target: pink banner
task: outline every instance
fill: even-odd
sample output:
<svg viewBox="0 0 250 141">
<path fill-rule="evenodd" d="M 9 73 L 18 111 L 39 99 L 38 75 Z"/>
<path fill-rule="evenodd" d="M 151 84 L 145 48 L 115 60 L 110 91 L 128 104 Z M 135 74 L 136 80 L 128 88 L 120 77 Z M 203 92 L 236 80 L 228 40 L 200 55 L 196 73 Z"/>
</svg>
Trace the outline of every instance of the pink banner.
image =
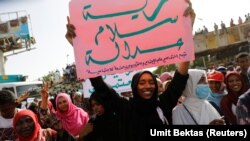
<svg viewBox="0 0 250 141">
<path fill-rule="evenodd" d="M 107 0 L 103 1 L 97 0 L 71 0 L 69 7 L 70 11 L 70 21 L 76 28 L 77 37 L 73 40 L 76 61 L 77 73 L 79 78 L 88 78 L 106 74 L 111 74 L 124 72 L 152 67 L 195 59 L 194 58 L 194 49 L 192 33 L 191 19 L 183 16 L 184 11 L 189 5 L 183 0 L 115 0 Z"/>
</svg>

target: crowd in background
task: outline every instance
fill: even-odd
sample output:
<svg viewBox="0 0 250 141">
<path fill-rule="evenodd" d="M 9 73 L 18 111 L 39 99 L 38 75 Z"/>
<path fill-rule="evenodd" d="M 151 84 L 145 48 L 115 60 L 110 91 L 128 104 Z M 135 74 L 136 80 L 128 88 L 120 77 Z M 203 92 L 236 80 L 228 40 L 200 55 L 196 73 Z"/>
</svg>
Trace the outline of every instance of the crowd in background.
<svg viewBox="0 0 250 141">
<path fill-rule="evenodd" d="M 250 81 L 250 57 L 248 53 L 240 53 L 235 57 L 235 61 L 240 68 L 238 71 L 234 68 L 230 70 L 223 66 L 218 66 L 209 71 L 196 69 L 189 69 L 189 62 L 184 62 L 178 63 L 178 67 L 173 74 L 166 73 L 156 75 L 149 71 L 140 71 L 135 74 L 131 81 L 131 91 L 128 98 L 123 98 L 108 84 L 99 76 L 90 79 L 91 84 L 95 90 L 91 95 L 89 100 L 84 99 L 84 93 L 76 91 L 70 94 L 59 90 L 53 98 L 49 97 L 49 85 L 45 83 L 40 90 L 41 100 L 34 103 L 25 109 L 17 108 L 21 101 L 27 98 L 29 94 L 27 93 L 17 99 L 12 91 L 4 90 L 0 90 L 0 140 L 39 141 L 104 141 L 110 140 L 125 141 L 142 141 L 147 139 L 148 127 L 157 126 L 167 128 L 168 125 L 226 125 L 249 124 L 250 120 L 249 112 L 250 106 L 250 100 L 249 95 Z M 193 25 L 195 17 L 190 1 L 186 0 L 190 5 L 185 11 L 184 16 L 191 16 Z M 74 25 L 67 25 L 68 31 L 66 37 L 75 38 Z"/>
<path fill-rule="evenodd" d="M 219 33 L 221 34 L 228 33 L 226 25 L 223 21 L 221 21 L 220 25 L 220 29 L 219 31 L 219 27 L 217 23 L 214 23 L 214 32 L 215 34 L 219 34 Z M 250 13 L 249 13 L 245 15 L 245 18 L 244 23 L 241 17 L 239 15 L 238 20 L 238 25 L 245 23 L 250 22 Z M 204 35 L 208 33 L 209 32 L 206 26 L 204 25 L 202 29 L 200 28 L 194 33 L 197 34 L 204 34 Z M 232 19 L 231 17 L 230 22 L 228 27 L 232 27 L 237 25 L 234 21 L 233 17 Z"/>
<path fill-rule="evenodd" d="M 249 80 L 250 76 L 250 57 L 248 53 L 243 52 L 238 54 L 235 58 L 237 66 L 229 69 L 223 66 L 218 66 L 209 71 L 196 69 L 188 69 L 188 63 L 179 64 L 179 68 L 173 74 L 166 72 L 156 75 L 148 71 L 139 72 L 133 77 L 131 86 L 132 90 L 126 99 L 116 93 L 114 89 L 104 82 L 101 77 L 91 78 L 91 83 L 95 90 L 90 99 L 86 100 L 83 93 L 78 91 L 73 93 L 69 93 L 60 92 L 53 98 L 49 97 L 48 85 L 44 84 L 41 90 L 41 101 L 35 101 L 25 109 L 17 108 L 21 101 L 28 97 L 28 93 L 24 96 L 16 98 L 13 92 L 6 90 L 0 91 L 0 108 L 1 112 L 0 117 L 0 134 L 1 140 L 13 140 L 17 137 L 21 140 L 31 140 L 31 138 L 38 138 L 43 139 L 50 138 L 54 140 L 98 140 L 98 137 L 103 138 L 107 138 L 133 140 L 141 139 L 144 133 L 145 125 L 150 124 L 171 125 L 237 125 L 250 124 L 249 106 L 250 100 L 250 84 Z M 146 116 L 151 114 L 156 115 L 156 117 Z M 139 117 L 144 115 L 144 120 Z M 139 135 L 135 136 L 139 129 Z M 121 120 L 126 122 L 122 124 Z M 32 135 L 27 138 L 28 134 Z"/>
</svg>

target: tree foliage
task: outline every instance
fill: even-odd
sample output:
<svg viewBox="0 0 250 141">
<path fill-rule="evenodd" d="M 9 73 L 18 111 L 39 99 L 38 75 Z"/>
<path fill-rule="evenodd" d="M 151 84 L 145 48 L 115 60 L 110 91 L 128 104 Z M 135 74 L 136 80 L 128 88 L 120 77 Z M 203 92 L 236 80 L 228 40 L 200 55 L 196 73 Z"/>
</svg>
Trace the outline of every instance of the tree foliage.
<svg viewBox="0 0 250 141">
<path fill-rule="evenodd" d="M 54 79 L 55 73 L 54 71 L 50 71 L 47 75 L 43 76 L 42 78 L 44 82 L 49 82 L 53 80 Z"/>
<path fill-rule="evenodd" d="M 153 71 L 154 74 L 158 74 L 159 75 L 165 72 L 168 72 L 175 71 L 177 68 L 175 64 L 170 64 L 168 65 L 159 66 L 156 68 L 157 69 Z"/>
</svg>

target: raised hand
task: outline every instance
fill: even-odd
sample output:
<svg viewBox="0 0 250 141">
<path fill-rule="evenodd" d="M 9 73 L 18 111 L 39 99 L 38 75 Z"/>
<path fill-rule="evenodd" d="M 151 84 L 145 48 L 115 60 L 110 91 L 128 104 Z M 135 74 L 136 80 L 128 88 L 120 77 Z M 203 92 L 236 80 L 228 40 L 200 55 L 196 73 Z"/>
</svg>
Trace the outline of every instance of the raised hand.
<svg viewBox="0 0 250 141">
<path fill-rule="evenodd" d="M 188 17 L 186 16 L 190 16 L 192 23 L 192 27 L 194 24 L 196 15 L 193 9 L 192 8 L 192 2 L 191 4 L 190 0 L 185 0 L 189 5 L 184 12 L 183 16 Z M 186 75 L 188 73 L 189 63 L 190 63 L 188 60 L 187 62 L 183 62 L 179 63 L 178 72 L 183 75 Z"/>
<path fill-rule="evenodd" d="M 66 26 L 67 28 L 67 32 L 65 36 L 68 41 L 72 46 L 73 44 L 73 38 L 77 37 L 76 36 L 75 29 L 74 25 L 70 23 L 70 20 L 68 16 L 67 15 L 67 20 L 68 22 Z"/>
<path fill-rule="evenodd" d="M 185 0 L 189 5 L 189 6 L 185 11 L 183 15 L 184 16 L 186 17 L 190 15 L 192 22 L 192 27 L 193 25 L 194 24 L 196 15 L 192 7 L 192 2 L 191 4 L 190 0 Z"/>
<path fill-rule="evenodd" d="M 30 93 L 29 92 L 25 92 L 25 93 L 21 95 L 21 96 L 17 98 L 16 102 L 19 104 L 23 101 L 24 101 L 29 97 Z"/>
<path fill-rule="evenodd" d="M 42 100 L 41 98 L 41 103 L 40 107 L 43 109 L 47 109 L 48 105 L 48 100 L 49 92 L 49 88 L 48 83 L 44 82 L 43 82 L 42 88 L 40 92 L 41 96 Z"/>
<path fill-rule="evenodd" d="M 49 93 L 49 88 L 48 83 L 44 82 L 43 83 L 42 88 L 40 92 L 42 100 L 43 99 L 44 100 L 48 99 Z"/>
</svg>

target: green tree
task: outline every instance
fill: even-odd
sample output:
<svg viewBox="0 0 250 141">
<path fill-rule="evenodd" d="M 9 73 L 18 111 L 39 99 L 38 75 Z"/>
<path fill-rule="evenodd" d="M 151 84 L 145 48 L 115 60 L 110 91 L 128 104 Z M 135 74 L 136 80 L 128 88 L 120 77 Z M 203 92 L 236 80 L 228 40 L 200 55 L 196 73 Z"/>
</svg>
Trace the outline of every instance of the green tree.
<svg viewBox="0 0 250 141">
<path fill-rule="evenodd" d="M 162 71 L 163 66 L 159 66 L 152 72 L 155 74 L 161 74 L 161 69 Z"/>
<path fill-rule="evenodd" d="M 168 66 L 167 64 L 166 71 L 168 72 L 175 71 L 177 68 L 175 64 L 169 64 Z"/>
<path fill-rule="evenodd" d="M 43 81 L 48 82 L 52 81 L 54 78 L 53 77 L 55 76 L 55 72 L 54 71 L 50 71 L 48 74 L 42 77 Z"/>
<path fill-rule="evenodd" d="M 175 64 L 170 64 L 168 65 L 159 66 L 156 68 L 157 69 L 152 72 L 155 74 L 161 74 L 167 71 L 168 72 L 170 72 L 176 70 L 177 68 Z"/>
</svg>

